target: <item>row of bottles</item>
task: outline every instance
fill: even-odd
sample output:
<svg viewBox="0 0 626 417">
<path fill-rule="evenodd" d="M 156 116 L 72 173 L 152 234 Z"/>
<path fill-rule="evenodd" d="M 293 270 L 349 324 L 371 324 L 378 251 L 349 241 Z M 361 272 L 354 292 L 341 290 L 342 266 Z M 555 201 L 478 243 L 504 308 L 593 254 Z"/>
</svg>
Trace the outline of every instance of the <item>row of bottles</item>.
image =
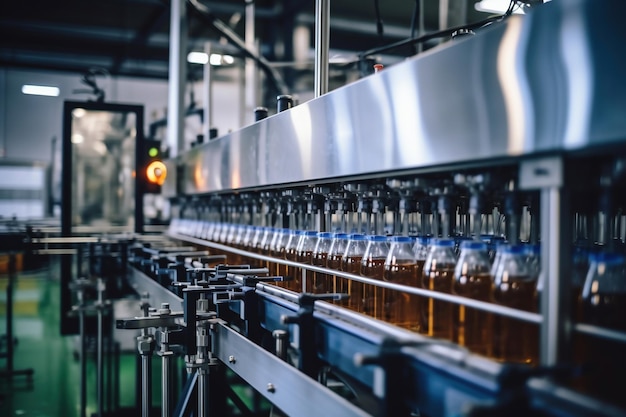
<svg viewBox="0 0 626 417">
<path fill-rule="evenodd" d="M 499 238 L 485 237 L 480 241 L 468 239 L 433 239 L 426 237 L 387 236 L 291 230 L 217 223 L 193 228 L 198 237 L 256 253 L 410 286 L 448 293 L 528 311 L 538 311 L 537 283 L 539 275 L 538 245 L 507 245 Z M 323 273 L 305 271 L 306 283 L 304 288 L 301 268 L 267 262 L 260 265 L 258 260 L 229 255 L 229 263 L 250 263 L 257 266 L 267 266 L 272 274 L 294 278 L 282 284 L 288 289 L 318 293 L 333 292 L 350 293 L 350 299 L 344 302 L 346 307 L 394 324 L 432 336 L 451 340 L 487 356 L 528 363 L 536 363 L 537 349 L 525 348 L 520 350 L 533 354 L 510 354 L 497 339 L 516 328 L 511 337 L 503 336 L 506 340 L 520 339 L 516 346 L 521 347 L 537 339 L 535 326 L 508 318 L 495 321 L 491 314 L 463 306 L 373 286 Z M 573 285 L 573 300 L 577 318 L 588 322 L 602 324 L 617 328 L 624 326 L 626 314 L 617 310 L 625 308 L 626 285 L 615 278 L 604 277 L 601 284 L 588 278 L 583 280 L 587 285 Z M 623 256 L 591 253 L 585 266 L 604 260 L 603 266 L 623 263 Z M 521 326 L 534 327 L 526 333 L 517 331 Z M 175 224 L 183 233 L 185 226 Z"/>
</svg>

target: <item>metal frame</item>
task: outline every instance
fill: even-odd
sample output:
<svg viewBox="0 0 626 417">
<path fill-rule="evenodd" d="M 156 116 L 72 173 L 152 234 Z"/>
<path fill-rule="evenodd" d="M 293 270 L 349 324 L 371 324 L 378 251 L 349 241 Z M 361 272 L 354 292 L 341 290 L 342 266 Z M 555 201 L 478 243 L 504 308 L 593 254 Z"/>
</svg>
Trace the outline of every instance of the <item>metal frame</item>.
<svg viewBox="0 0 626 417">
<path fill-rule="evenodd" d="M 72 111 L 77 108 L 115 112 L 131 112 L 136 114 L 136 147 L 135 166 L 138 167 L 142 152 L 144 121 L 144 105 L 130 104 L 70 101 L 65 101 L 63 109 L 62 169 L 61 216 L 61 227 L 60 231 L 62 237 L 70 237 L 76 232 L 72 226 L 72 144 L 71 139 Z M 60 321 L 61 334 L 76 334 L 78 330 L 78 321 L 76 317 L 68 317 L 72 303 L 69 285 L 72 278 L 72 255 L 66 254 L 61 256 L 61 301 L 60 305 L 61 315 L 64 319 Z M 143 223 L 143 205 L 138 203 L 142 201 L 143 191 L 141 182 L 137 181 L 135 185 L 135 232 L 141 232 Z"/>
<path fill-rule="evenodd" d="M 180 157 L 182 195 L 193 195 L 300 184 L 368 175 L 379 176 L 392 172 L 408 172 L 466 162 L 481 163 L 495 158 L 540 155 L 547 152 L 573 151 L 622 142 L 626 130 L 626 121 L 614 113 L 626 100 L 626 84 L 622 81 L 626 58 L 615 55 L 613 47 L 593 48 L 595 44 L 620 46 L 626 38 L 626 31 L 618 17 L 626 14 L 626 4 L 618 1 L 606 2 L 600 9 L 590 1 L 573 2 L 551 2 L 522 18 L 515 16 L 472 37 L 447 43 L 371 76 L 190 150 Z"/>
</svg>

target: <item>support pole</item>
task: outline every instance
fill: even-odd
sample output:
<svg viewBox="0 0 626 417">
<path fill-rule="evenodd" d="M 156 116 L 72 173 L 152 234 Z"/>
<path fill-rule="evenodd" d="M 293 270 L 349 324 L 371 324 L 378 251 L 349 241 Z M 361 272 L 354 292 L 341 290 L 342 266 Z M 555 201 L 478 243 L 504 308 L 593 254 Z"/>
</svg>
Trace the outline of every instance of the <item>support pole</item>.
<svg viewBox="0 0 626 417">
<path fill-rule="evenodd" d="M 315 21 L 315 68 L 314 95 L 316 98 L 328 92 L 329 47 L 330 31 L 330 0 L 316 0 Z"/>
<path fill-rule="evenodd" d="M 167 116 L 168 127 L 168 136 L 167 140 L 170 150 L 170 157 L 176 157 L 180 151 L 184 150 L 184 117 L 185 113 L 184 104 L 184 98 L 186 79 L 186 60 L 187 38 L 186 7 L 186 0 L 171 0 L 170 32 L 169 71 L 168 118 Z"/>
</svg>

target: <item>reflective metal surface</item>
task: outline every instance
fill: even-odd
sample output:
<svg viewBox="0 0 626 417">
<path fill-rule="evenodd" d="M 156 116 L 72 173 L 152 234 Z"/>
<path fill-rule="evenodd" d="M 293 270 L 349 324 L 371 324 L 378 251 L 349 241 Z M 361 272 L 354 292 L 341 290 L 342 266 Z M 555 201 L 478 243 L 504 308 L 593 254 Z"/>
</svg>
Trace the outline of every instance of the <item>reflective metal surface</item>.
<svg viewBox="0 0 626 417">
<path fill-rule="evenodd" d="M 393 67 L 191 150 L 182 156 L 183 176 L 181 183 L 183 194 L 205 193 L 359 175 L 427 168 L 436 165 L 532 154 L 540 152 L 583 149 L 589 146 L 619 142 L 626 138 L 626 121 L 621 110 L 626 99 L 626 55 L 617 53 L 626 39 L 626 30 L 620 18 L 626 14 L 626 4 L 619 2 L 568 1 L 548 3 L 525 17 L 516 16 L 473 37 L 448 43 Z"/>
<path fill-rule="evenodd" d="M 224 363 L 264 396 L 277 406 L 288 415 L 309 416 L 331 415 L 352 416 L 368 416 L 369 414 L 297 370 L 295 367 L 285 366 L 282 360 L 266 351 L 260 349 L 244 337 L 220 323 L 215 326 L 216 334 L 213 350 L 216 356 Z"/>
</svg>

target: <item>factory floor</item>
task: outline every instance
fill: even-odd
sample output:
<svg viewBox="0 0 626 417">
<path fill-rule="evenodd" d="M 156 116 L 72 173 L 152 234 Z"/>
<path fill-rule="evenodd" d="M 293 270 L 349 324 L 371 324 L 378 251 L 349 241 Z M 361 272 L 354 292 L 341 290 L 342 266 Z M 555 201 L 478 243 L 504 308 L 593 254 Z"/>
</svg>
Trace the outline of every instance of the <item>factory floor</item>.
<svg viewBox="0 0 626 417">
<path fill-rule="evenodd" d="M 13 315 L 14 343 L 13 370 L 33 369 L 34 374 L 30 377 L 24 375 L 0 376 L 0 416 L 73 417 L 80 415 L 80 370 L 77 349 L 77 339 L 73 336 L 61 336 L 59 331 L 60 315 L 60 303 L 59 269 L 53 261 L 36 270 L 18 270 L 13 293 Z M 121 369 L 129 369 L 127 375 L 120 371 L 120 380 L 127 382 L 119 391 L 119 404 L 131 406 L 134 402 L 134 353 L 120 355 Z M 6 310 L 8 274 L 0 272 L 0 336 L 2 340 L 0 347 L 0 372 L 7 370 L 6 343 L 7 309 Z M 94 358 L 87 358 L 87 416 L 95 413 L 95 371 Z"/>
</svg>

